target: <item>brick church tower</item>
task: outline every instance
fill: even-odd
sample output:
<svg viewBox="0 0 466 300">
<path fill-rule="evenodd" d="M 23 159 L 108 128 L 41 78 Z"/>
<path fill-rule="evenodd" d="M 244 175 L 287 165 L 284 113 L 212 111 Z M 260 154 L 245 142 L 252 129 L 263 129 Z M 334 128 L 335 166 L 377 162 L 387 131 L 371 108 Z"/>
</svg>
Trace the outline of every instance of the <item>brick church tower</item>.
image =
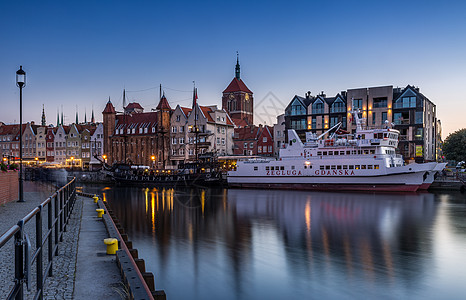
<svg viewBox="0 0 466 300">
<path fill-rule="evenodd" d="M 236 125 L 242 127 L 253 124 L 253 94 L 244 83 L 240 77 L 240 68 L 238 54 L 237 55 L 237 62 L 235 70 L 235 76 L 231 82 L 228 86 L 223 92 L 222 101 L 222 108 L 226 110 Z"/>
</svg>

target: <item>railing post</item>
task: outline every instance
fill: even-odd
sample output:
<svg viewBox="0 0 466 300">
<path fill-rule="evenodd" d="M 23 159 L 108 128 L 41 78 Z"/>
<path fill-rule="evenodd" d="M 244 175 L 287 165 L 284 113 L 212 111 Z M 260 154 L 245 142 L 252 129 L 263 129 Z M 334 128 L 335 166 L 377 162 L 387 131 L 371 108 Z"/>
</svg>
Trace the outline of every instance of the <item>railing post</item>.
<svg viewBox="0 0 466 300">
<path fill-rule="evenodd" d="M 59 215 L 60 223 L 59 221 L 60 231 L 60 239 L 59 237 L 60 242 L 63 242 L 63 225 L 64 221 L 63 210 L 63 203 L 64 199 L 65 189 L 62 189 L 60 193 L 60 197 L 59 202 L 60 206 L 59 207 Z"/>
<path fill-rule="evenodd" d="M 58 202 L 59 202 L 60 193 L 58 190 L 57 193 L 54 200 L 55 200 L 54 203 L 55 216 L 54 220 L 55 234 L 55 244 L 57 247 L 55 254 L 56 257 L 58 255 L 58 251 L 59 233 L 59 214 L 58 210 L 59 206 Z"/>
<path fill-rule="evenodd" d="M 52 263 L 53 257 L 53 229 L 52 231 L 53 223 L 53 213 L 52 209 L 53 199 L 52 197 L 50 203 L 49 201 L 48 212 L 48 232 L 50 232 L 48 239 L 48 260 L 51 264 L 48 274 L 49 277 L 53 276 L 53 261 Z"/>
<path fill-rule="evenodd" d="M 70 185 L 66 184 L 64 191 L 65 190 L 63 202 L 63 231 L 65 232 L 67 231 L 68 215 L 68 205 L 69 193 L 68 186 Z"/>
<path fill-rule="evenodd" d="M 15 244 L 15 283 L 18 287 L 18 291 L 16 295 L 15 300 L 23 300 L 24 294 L 23 286 L 24 272 L 24 263 L 23 259 L 24 255 L 23 244 L 23 227 L 24 223 L 22 219 L 17 223 L 20 229 L 15 235 L 15 240 L 14 238 Z"/>
<path fill-rule="evenodd" d="M 37 290 L 39 293 L 39 298 L 37 299 L 42 299 L 43 297 L 43 265 L 42 232 L 42 211 L 43 205 L 38 205 L 39 211 L 36 215 L 36 248 L 38 252 L 36 259 L 36 274 Z"/>
</svg>

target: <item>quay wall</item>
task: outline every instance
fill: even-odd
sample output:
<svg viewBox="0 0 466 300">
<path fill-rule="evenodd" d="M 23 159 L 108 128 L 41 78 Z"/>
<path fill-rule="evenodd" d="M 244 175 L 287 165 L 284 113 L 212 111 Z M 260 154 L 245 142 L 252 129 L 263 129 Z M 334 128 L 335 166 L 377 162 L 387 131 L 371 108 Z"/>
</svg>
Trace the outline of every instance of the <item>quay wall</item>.
<svg viewBox="0 0 466 300">
<path fill-rule="evenodd" d="M 18 172 L 11 170 L 4 172 L 0 172 L 0 205 L 6 204 L 6 203 L 14 201 L 18 199 L 19 181 Z"/>
</svg>

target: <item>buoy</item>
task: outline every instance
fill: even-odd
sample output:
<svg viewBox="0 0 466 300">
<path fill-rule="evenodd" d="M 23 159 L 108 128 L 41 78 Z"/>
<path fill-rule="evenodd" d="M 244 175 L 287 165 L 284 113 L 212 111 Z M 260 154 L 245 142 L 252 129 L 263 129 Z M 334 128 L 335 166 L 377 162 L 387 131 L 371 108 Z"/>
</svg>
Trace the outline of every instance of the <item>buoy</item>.
<svg viewBox="0 0 466 300">
<path fill-rule="evenodd" d="M 106 253 L 112 255 L 112 254 L 116 254 L 116 252 L 118 249 L 118 240 L 115 238 L 108 238 L 104 239 L 104 244 L 108 245 L 107 246 L 107 250 Z"/>
<path fill-rule="evenodd" d="M 104 213 L 104 209 L 96 209 L 96 211 L 98 214 L 98 218 L 102 218 L 102 217 Z"/>
</svg>

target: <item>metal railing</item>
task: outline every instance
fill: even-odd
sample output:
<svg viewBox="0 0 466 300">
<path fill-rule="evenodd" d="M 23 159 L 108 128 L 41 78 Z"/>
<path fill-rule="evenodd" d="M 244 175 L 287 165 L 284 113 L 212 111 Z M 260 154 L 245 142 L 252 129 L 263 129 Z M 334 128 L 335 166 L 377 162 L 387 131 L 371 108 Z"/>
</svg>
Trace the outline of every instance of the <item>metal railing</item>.
<svg viewBox="0 0 466 300">
<path fill-rule="evenodd" d="M 53 276 L 53 257 L 58 255 L 58 250 L 59 242 L 63 242 L 63 236 L 74 206 L 76 198 L 76 181 L 74 177 L 71 181 L 57 191 L 29 213 L 3 234 L 0 238 L 0 250 L 9 241 L 14 237 L 14 252 L 15 274 L 14 285 L 6 299 L 11 299 L 22 300 L 24 297 L 24 284 L 26 283 L 29 288 L 32 284 L 32 267 L 35 262 L 36 266 L 36 292 L 33 299 L 43 299 L 44 289 L 43 291 L 47 277 Z M 35 251 L 33 252 L 32 246 L 29 237 L 25 231 L 25 225 L 35 218 Z M 43 229 L 42 216 L 47 206 L 47 232 L 43 237 Z M 47 243 L 48 262 L 44 270 L 43 258 L 44 254 L 44 248 Z"/>
</svg>

